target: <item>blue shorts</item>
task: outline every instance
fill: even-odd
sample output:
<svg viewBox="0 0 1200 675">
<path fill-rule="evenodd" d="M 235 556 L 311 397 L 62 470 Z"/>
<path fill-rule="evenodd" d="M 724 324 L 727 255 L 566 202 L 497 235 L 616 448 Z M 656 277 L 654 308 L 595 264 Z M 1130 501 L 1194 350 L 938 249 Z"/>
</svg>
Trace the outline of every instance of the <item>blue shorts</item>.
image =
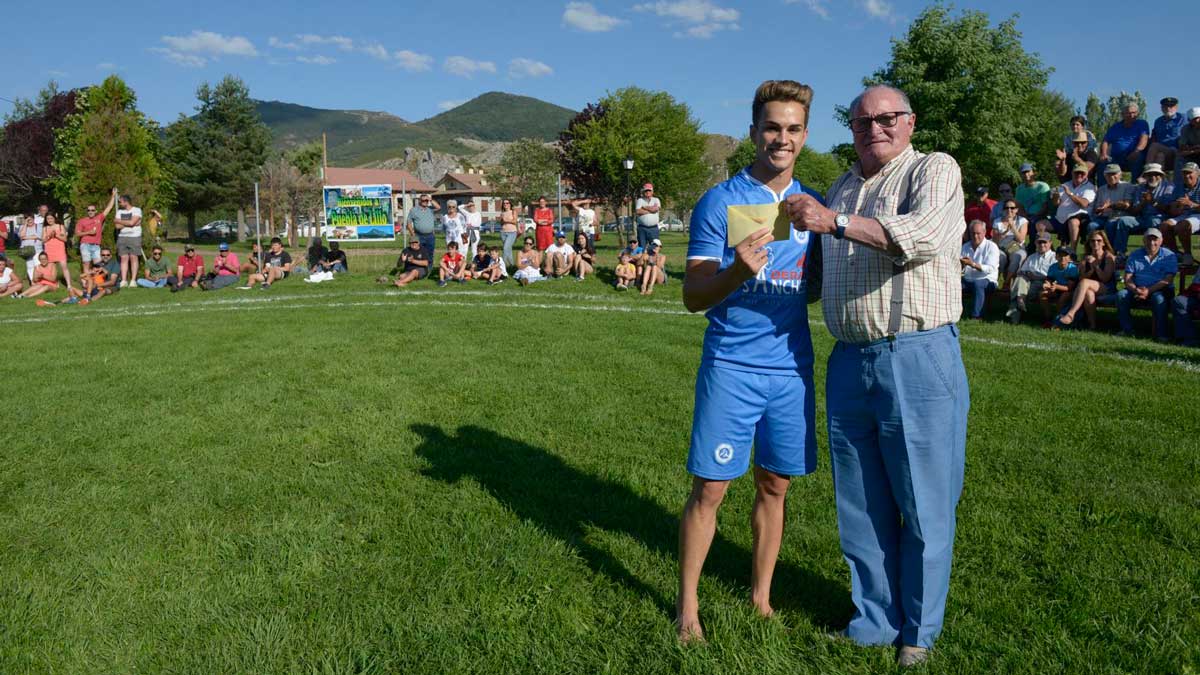
<svg viewBox="0 0 1200 675">
<path fill-rule="evenodd" d="M 811 375 L 765 375 L 704 364 L 697 373 L 694 414 L 687 469 L 694 476 L 710 480 L 730 480 L 748 472 L 753 445 L 755 465 L 778 474 L 789 476 L 805 475 L 816 470 L 815 399 Z"/>
</svg>

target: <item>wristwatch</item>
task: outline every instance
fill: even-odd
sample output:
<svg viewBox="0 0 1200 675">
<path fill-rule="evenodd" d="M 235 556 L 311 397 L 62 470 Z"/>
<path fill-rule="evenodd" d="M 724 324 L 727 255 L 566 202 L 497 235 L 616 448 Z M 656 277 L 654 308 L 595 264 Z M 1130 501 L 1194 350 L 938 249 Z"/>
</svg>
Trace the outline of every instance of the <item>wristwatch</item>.
<svg viewBox="0 0 1200 675">
<path fill-rule="evenodd" d="M 835 229 L 832 234 L 837 239 L 844 239 L 846 229 L 849 224 L 849 215 L 842 213 L 838 213 L 835 218 Z"/>
</svg>

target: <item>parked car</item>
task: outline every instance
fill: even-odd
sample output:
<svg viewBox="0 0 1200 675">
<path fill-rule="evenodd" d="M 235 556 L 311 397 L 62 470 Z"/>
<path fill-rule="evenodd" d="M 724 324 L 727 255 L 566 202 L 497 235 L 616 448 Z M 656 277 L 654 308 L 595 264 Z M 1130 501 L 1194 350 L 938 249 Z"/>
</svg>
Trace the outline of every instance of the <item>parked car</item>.
<svg viewBox="0 0 1200 675">
<path fill-rule="evenodd" d="M 675 232 L 682 232 L 686 230 L 683 223 L 678 217 L 668 217 L 660 221 L 660 229 L 664 231 Z"/>
<path fill-rule="evenodd" d="M 632 232 L 634 228 L 633 225 L 633 220 L 628 216 L 621 216 L 619 219 L 620 227 L 628 232 Z M 608 232 L 614 232 L 618 231 L 618 221 L 611 221 L 603 225 L 603 231 Z"/>
<path fill-rule="evenodd" d="M 230 241 L 236 239 L 237 229 L 237 223 L 225 220 L 220 220 L 211 222 L 196 230 L 194 240 L 197 242 L 209 242 Z"/>
<path fill-rule="evenodd" d="M 501 231 L 502 223 L 498 220 L 489 220 L 481 223 L 481 231 L 484 233 L 497 233 Z"/>
<path fill-rule="evenodd" d="M 554 226 L 556 231 L 573 232 L 576 228 L 576 218 L 568 216 L 557 220 Z"/>
<path fill-rule="evenodd" d="M 531 218 L 527 217 L 522 217 L 517 220 L 520 226 L 520 231 L 525 232 L 536 229 L 536 225 L 535 221 Z"/>
</svg>

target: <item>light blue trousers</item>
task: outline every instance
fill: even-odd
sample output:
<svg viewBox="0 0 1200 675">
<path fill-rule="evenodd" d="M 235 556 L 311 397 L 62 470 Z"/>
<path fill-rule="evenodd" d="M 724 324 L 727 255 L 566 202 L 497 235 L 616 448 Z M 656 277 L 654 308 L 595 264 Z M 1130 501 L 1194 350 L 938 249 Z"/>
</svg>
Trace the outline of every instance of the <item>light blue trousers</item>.
<svg viewBox="0 0 1200 675">
<path fill-rule="evenodd" d="M 947 325 L 934 330 L 908 333 L 866 345 L 837 344 L 829 357 L 826 388 L 829 438 L 840 537 L 843 553 L 851 569 L 852 601 L 857 609 L 846 631 L 851 639 L 866 645 L 904 644 L 929 648 L 941 632 L 950 577 L 957 505 L 963 485 L 969 392 L 955 325 Z"/>
</svg>

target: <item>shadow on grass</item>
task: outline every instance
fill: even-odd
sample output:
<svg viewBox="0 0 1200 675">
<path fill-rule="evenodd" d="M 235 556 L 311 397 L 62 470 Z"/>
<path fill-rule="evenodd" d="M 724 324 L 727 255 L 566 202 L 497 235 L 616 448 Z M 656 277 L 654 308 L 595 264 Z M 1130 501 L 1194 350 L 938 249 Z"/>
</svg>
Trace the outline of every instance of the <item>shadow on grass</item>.
<svg viewBox="0 0 1200 675">
<path fill-rule="evenodd" d="M 532 523 L 573 547 L 593 570 L 654 601 L 665 614 L 674 619 L 674 596 L 668 597 L 652 585 L 640 579 L 617 558 L 585 540 L 589 527 L 623 533 L 637 540 L 650 551 L 677 560 L 679 517 L 652 500 L 636 494 L 624 485 L 580 472 L 548 451 L 477 426 L 461 426 L 454 436 L 431 424 L 414 424 L 409 428 L 423 439 L 415 451 L 432 466 L 422 474 L 450 484 L 470 477 L 517 516 Z M 848 591 L 838 583 L 806 569 L 780 561 L 774 577 L 772 602 L 776 608 L 802 612 L 815 624 L 825 627 L 842 627 L 853 613 Z M 752 554 L 717 533 L 703 573 L 733 588 L 745 589 L 748 602 Z"/>
</svg>

